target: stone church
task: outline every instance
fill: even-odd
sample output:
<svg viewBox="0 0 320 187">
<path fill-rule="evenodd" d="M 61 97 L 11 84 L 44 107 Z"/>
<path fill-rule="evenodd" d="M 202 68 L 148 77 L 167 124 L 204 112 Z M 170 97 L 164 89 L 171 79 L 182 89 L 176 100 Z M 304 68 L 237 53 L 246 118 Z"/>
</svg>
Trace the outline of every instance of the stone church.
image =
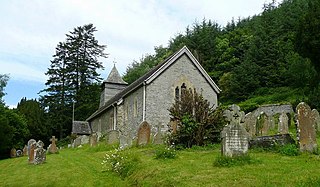
<svg viewBox="0 0 320 187">
<path fill-rule="evenodd" d="M 141 129 L 143 129 L 145 143 L 148 143 L 155 139 L 155 137 L 167 131 L 167 127 L 170 122 L 169 109 L 177 98 L 181 95 L 181 90 L 190 88 L 202 93 L 203 97 L 209 101 L 211 105 L 217 106 L 218 102 L 218 95 L 220 90 L 186 46 L 185 46 L 148 72 L 130 85 L 123 81 L 115 66 L 114 66 L 106 80 L 102 84 L 103 90 L 101 94 L 99 109 L 92 114 L 87 120 L 92 132 L 102 135 L 111 136 L 119 141 L 121 146 L 131 145 L 136 140 L 142 139 L 139 134 Z"/>
</svg>

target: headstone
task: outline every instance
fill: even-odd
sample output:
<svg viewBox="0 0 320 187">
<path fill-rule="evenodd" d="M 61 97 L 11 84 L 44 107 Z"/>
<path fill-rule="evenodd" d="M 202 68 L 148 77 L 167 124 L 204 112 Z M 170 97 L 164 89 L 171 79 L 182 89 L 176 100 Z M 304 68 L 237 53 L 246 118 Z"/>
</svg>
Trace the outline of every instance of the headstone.
<svg viewBox="0 0 320 187">
<path fill-rule="evenodd" d="M 98 139 L 98 135 L 96 133 L 92 133 L 94 134 L 91 134 L 90 139 L 90 145 L 91 147 L 95 147 L 97 144 Z"/>
<path fill-rule="evenodd" d="M 91 141 L 90 140 L 89 136 L 85 135 L 82 135 L 81 138 L 81 145 L 86 144 L 87 144 Z"/>
<path fill-rule="evenodd" d="M 249 140 L 249 135 L 244 127 L 239 123 L 243 122 L 244 118 L 244 113 L 242 110 L 240 113 L 240 107 L 236 105 L 231 105 L 228 110 L 225 111 L 224 114 L 228 123 L 223 129 L 221 133 L 222 143 L 221 141 L 222 145 L 221 151 L 223 156 L 230 156 L 228 157 L 238 156 L 246 154 L 248 150 Z"/>
<path fill-rule="evenodd" d="M 285 134 L 289 133 L 289 128 L 288 130 L 289 123 L 289 119 L 286 113 L 282 113 L 279 117 L 278 133 L 279 132 L 281 134 Z"/>
<path fill-rule="evenodd" d="M 13 147 L 10 151 L 10 156 L 11 158 L 15 158 L 16 156 L 16 149 L 14 148 Z"/>
<path fill-rule="evenodd" d="M 56 146 L 56 141 L 58 140 L 54 137 L 56 136 L 52 136 L 51 140 L 50 138 L 51 144 L 50 145 L 52 146 L 49 146 L 49 153 L 53 153 L 53 154 L 58 152 L 58 150 Z"/>
<path fill-rule="evenodd" d="M 173 120 L 169 122 L 169 126 L 172 133 L 176 133 L 177 131 L 178 125 L 178 121 L 177 120 Z"/>
<path fill-rule="evenodd" d="M 163 138 L 163 136 L 161 132 L 158 132 L 154 135 L 153 140 L 153 144 L 163 144 L 164 143 Z"/>
<path fill-rule="evenodd" d="M 17 150 L 16 152 L 16 156 L 19 157 L 23 156 L 23 154 L 22 150 Z"/>
<path fill-rule="evenodd" d="M 137 144 L 140 145 L 145 145 L 149 143 L 150 141 L 150 130 L 151 132 L 150 125 L 145 121 L 143 121 L 140 125 L 139 129 L 138 130 L 138 135 Z"/>
<path fill-rule="evenodd" d="M 34 162 L 32 162 L 36 165 L 44 163 L 46 160 L 46 150 L 43 148 L 44 144 L 40 139 L 36 144 L 36 149 L 34 151 Z"/>
<path fill-rule="evenodd" d="M 34 152 L 36 148 L 36 140 L 32 139 L 31 138 L 28 142 L 28 162 L 31 164 L 35 163 L 34 162 Z"/>
<path fill-rule="evenodd" d="M 267 113 L 261 112 L 257 119 L 256 128 L 256 132 L 257 130 L 256 134 L 259 136 L 261 136 L 268 135 L 269 127 L 269 123 L 268 116 L 265 114 Z"/>
<path fill-rule="evenodd" d="M 28 148 L 26 144 L 23 149 L 23 156 L 27 156 L 28 154 Z"/>
<path fill-rule="evenodd" d="M 71 146 L 75 148 L 81 145 L 81 136 L 77 137 L 73 142 L 73 146 Z"/>
<path fill-rule="evenodd" d="M 105 143 L 109 144 L 112 144 L 119 143 L 119 132 L 116 130 L 112 130 L 108 132 L 106 141 L 108 141 Z"/>
<path fill-rule="evenodd" d="M 309 152 L 313 152 L 317 150 L 317 144 L 315 126 L 315 121 L 312 114 L 311 109 L 306 103 L 302 102 L 303 103 L 299 103 L 296 109 L 297 113 L 297 119 L 298 137 L 300 149 L 300 151 L 305 152 L 303 151 Z"/>
<path fill-rule="evenodd" d="M 315 109 L 313 109 L 312 112 L 313 117 L 315 121 L 315 127 L 317 132 L 320 133 L 320 117 L 319 112 Z"/>
<path fill-rule="evenodd" d="M 253 115 L 255 114 L 251 112 L 247 114 L 246 113 L 244 120 L 244 124 L 245 128 L 251 137 L 255 137 L 256 135 L 256 124 L 257 118 Z"/>
</svg>

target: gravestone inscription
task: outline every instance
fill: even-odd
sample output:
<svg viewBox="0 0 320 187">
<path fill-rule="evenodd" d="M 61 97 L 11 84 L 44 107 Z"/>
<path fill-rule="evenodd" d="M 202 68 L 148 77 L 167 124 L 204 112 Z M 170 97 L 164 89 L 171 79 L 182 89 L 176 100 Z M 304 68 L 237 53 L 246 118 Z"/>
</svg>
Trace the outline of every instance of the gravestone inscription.
<svg viewBox="0 0 320 187">
<path fill-rule="evenodd" d="M 223 129 L 221 133 L 222 142 L 222 147 L 221 151 L 223 156 L 229 156 L 229 157 L 245 155 L 246 154 L 248 150 L 249 140 L 249 135 L 246 130 L 241 123 L 244 119 L 244 112 L 240 111 L 240 107 L 236 105 L 231 105 L 228 110 L 225 111 L 224 114 L 228 123 Z"/>
</svg>

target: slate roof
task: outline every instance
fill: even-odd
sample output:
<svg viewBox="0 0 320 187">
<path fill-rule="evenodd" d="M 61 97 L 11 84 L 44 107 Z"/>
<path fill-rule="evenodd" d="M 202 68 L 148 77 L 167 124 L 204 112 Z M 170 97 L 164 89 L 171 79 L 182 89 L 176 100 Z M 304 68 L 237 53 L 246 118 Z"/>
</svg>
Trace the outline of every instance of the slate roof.
<svg viewBox="0 0 320 187">
<path fill-rule="evenodd" d="M 104 80 L 104 82 L 109 83 L 124 84 L 129 84 L 123 80 L 115 66 L 115 64 L 111 71 L 106 80 Z"/>
<path fill-rule="evenodd" d="M 156 66 L 144 75 L 132 83 L 124 89 L 121 91 L 108 101 L 107 101 L 105 105 L 101 107 L 89 117 L 86 121 L 89 121 L 100 115 L 103 111 L 107 110 L 110 106 L 119 101 L 119 100 L 138 88 L 144 84 L 148 84 L 163 72 L 168 67 L 185 53 L 188 53 L 188 56 L 192 58 L 191 61 L 195 62 L 200 71 L 205 77 L 217 93 L 220 93 L 220 89 L 218 87 L 212 80 L 192 54 L 186 46 L 183 47 L 183 48 L 170 56 L 161 63 Z"/>
<path fill-rule="evenodd" d="M 72 129 L 72 133 L 75 134 L 83 135 L 87 135 L 91 134 L 91 129 L 90 131 L 89 123 L 86 121 L 74 121 L 73 124 Z"/>
</svg>

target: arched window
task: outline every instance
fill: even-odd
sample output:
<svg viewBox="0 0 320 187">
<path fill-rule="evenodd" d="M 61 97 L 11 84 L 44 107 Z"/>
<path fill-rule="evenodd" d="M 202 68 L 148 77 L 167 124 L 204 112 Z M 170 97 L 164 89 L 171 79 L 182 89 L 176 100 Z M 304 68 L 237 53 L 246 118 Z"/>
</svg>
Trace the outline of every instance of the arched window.
<svg viewBox="0 0 320 187">
<path fill-rule="evenodd" d="M 184 82 L 181 86 L 181 95 L 183 95 L 186 91 L 186 86 Z"/>
<path fill-rule="evenodd" d="M 178 85 L 175 89 L 175 99 L 178 100 L 179 100 L 180 93 Z"/>
</svg>

